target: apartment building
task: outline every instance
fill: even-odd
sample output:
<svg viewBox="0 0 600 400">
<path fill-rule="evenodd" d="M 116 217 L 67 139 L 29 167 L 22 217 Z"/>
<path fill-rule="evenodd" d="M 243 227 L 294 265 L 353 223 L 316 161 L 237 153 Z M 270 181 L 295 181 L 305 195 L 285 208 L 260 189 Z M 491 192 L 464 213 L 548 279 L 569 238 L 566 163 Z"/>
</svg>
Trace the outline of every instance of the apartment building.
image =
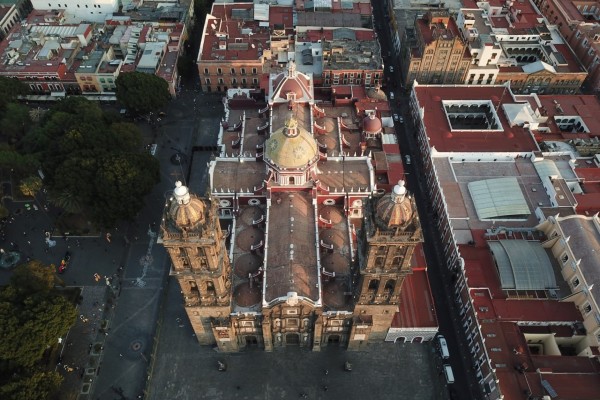
<svg viewBox="0 0 600 400">
<path fill-rule="evenodd" d="M 32 10 L 32 6 L 30 0 L 5 0 L 0 3 L 0 40 L 4 39 L 13 26 L 19 23 L 27 17 L 28 13 Z"/>
<path fill-rule="evenodd" d="M 597 136 L 597 125 L 592 113 L 600 111 L 600 104 L 594 96 L 546 96 L 514 94 L 508 85 L 472 86 L 440 86 L 416 84 L 412 91 L 410 111 L 416 127 L 423 172 L 432 199 L 434 216 L 441 234 L 447 266 L 453 273 L 454 294 L 465 336 L 481 388 L 490 399 L 526 399 L 558 396 L 563 399 L 594 399 L 600 397 L 596 302 L 589 285 L 595 278 L 596 259 L 590 257 L 598 248 L 598 215 L 576 215 L 579 196 L 587 196 L 577 173 L 577 164 L 593 163 L 593 158 L 573 159 L 574 148 L 568 144 L 574 138 L 591 138 Z"/>
<path fill-rule="evenodd" d="M 39 11 L 46 10 L 64 10 L 72 18 L 78 22 L 84 21 L 101 23 L 110 15 L 118 11 L 120 2 L 116 0 L 61 0 L 56 2 L 52 0 L 47 1 L 41 0 L 31 0 L 34 9 Z"/>
<path fill-rule="evenodd" d="M 114 96 L 115 82 L 119 73 L 134 71 L 156 74 L 167 81 L 170 93 L 174 96 L 178 82 L 177 61 L 182 49 L 181 43 L 185 35 L 185 24 L 164 22 L 160 25 L 150 23 L 126 24 L 121 25 L 71 24 L 64 23 L 65 18 L 62 10 L 49 12 L 34 10 L 29 16 L 26 23 L 13 27 L 7 38 L 0 43 L 0 52 L 4 61 L 0 66 L 0 76 L 16 78 L 28 85 L 33 95 L 60 97 L 69 94 L 104 95 Z"/>
<path fill-rule="evenodd" d="M 538 0 L 533 1 L 550 23 L 556 25 L 565 39 L 571 47 L 578 58 L 588 71 L 588 76 L 585 82 L 585 89 L 595 92 L 600 92 L 600 22 L 600 7 L 596 1 L 571 1 Z"/>
<path fill-rule="evenodd" d="M 472 57 L 468 47 L 462 38 L 455 21 L 446 11 L 430 11 L 424 17 L 416 19 L 414 29 L 407 28 L 404 35 L 401 57 L 403 70 L 404 84 L 409 87 L 415 80 L 424 83 L 447 84 L 460 84 L 465 82 Z"/>
<path fill-rule="evenodd" d="M 226 91 L 230 88 L 259 88 L 265 62 L 270 59 L 270 36 L 268 24 L 261 24 L 254 16 L 254 8 L 252 3 L 221 4 L 215 3 L 212 7 L 211 12 L 206 18 L 197 62 L 201 86 L 203 91 Z"/>
<path fill-rule="evenodd" d="M 548 25 L 534 5 L 528 2 L 516 2 L 510 1 L 489 2 L 473 4 L 473 8 L 462 8 L 457 17 L 457 23 L 462 36 L 467 41 L 473 60 L 465 84 L 485 84 L 510 82 L 513 93 L 547 93 L 568 94 L 577 92 L 587 76 L 586 69 L 563 39 L 555 26 Z"/>
</svg>

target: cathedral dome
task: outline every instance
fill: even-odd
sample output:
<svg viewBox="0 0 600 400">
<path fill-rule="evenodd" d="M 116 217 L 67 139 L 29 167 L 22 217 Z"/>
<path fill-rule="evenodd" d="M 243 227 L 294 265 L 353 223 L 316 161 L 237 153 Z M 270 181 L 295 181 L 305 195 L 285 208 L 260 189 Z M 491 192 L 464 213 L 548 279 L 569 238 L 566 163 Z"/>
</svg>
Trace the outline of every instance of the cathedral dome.
<svg viewBox="0 0 600 400">
<path fill-rule="evenodd" d="M 387 194 L 378 200 L 376 207 L 376 217 L 379 222 L 390 228 L 394 226 L 404 225 L 410 222 L 413 218 L 415 214 L 412 203 L 409 197 L 406 196 L 407 191 L 404 185 L 404 181 L 399 181 L 398 183 L 393 189 L 392 193 Z"/>
<path fill-rule="evenodd" d="M 304 93 L 300 84 L 297 80 L 289 79 L 282 84 L 279 96 L 283 99 L 287 99 L 287 93 L 295 93 L 297 99 L 302 98 Z"/>
<path fill-rule="evenodd" d="M 300 168 L 318 159 L 318 146 L 316 141 L 312 135 L 306 130 L 299 126 L 298 122 L 291 114 L 286 121 L 283 127 L 274 132 L 270 138 L 265 143 L 265 151 L 264 155 L 265 159 L 281 168 Z"/>
<path fill-rule="evenodd" d="M 191 196 L 187 187 L 182 185 L 181 181 L 177 181 L 174 195 L 169 208 L 168 214 L 170 218 L 176 226 L 182 229 L 193 229 L 199 224 L 204 222 L 205 218 L 204 214 L 205 210 L 205 205 L 203 201 L 195 196 Z"/>
<path fill-rule="evenodd" d="M 377 86 L 369 88 L 367 91 L 367 97 L 373 100 L 383 101 L 387 101 L 387 97 L 386 93 L 382 90 L 381 89 L 379 85 L 377 85 Z"/>
<path fill-rule="evenodd" d="M 382 125 L 381 120 L 377 117 L 376 117 L 374 113 L 370 113 L 370 114 L 366 116 L 363 120 L 363 131 L 369 134 L 377 134 L 381 133 L 382 129 Z"/>
</svg>

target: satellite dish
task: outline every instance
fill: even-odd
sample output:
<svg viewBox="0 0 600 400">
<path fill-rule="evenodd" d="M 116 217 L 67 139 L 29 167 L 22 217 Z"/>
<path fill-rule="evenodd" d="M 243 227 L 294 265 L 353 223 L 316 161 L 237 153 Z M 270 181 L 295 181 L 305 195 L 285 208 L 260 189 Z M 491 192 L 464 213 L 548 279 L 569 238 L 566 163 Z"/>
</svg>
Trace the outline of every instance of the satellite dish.
<svg viewBox="0 0 600 400">
<path fill-rule="evenodd" d="M 256 47 L 254 43 L 252 43 L 251 46 L 253 49 Z"/>
<path fill-rule="evenodd" d="M 214 31 L 216 28 L 216 24 L 212 23 L 214 24 L 211 24 L 211 27 Z"/>
</svg>

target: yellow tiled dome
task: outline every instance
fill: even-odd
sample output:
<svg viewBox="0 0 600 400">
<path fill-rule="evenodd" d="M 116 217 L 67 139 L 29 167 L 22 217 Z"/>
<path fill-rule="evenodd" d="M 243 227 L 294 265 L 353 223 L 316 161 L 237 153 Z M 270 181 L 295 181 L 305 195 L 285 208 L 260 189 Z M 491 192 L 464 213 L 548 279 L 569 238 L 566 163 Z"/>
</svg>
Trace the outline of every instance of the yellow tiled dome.
<svg viewBox="0 0 600 400">
<path fill-rule="evenodd" d="M 318 146 L 316 141 L 312 135 L 307 131 L 299 126 L 297 121 L 293 116 L 289 116 L 282 128 L 273 133 L 271 137 L 265 142 L 265 149 L 264 158 L 277 166 L 281 168 L 299 168 L 305 166 L 311 162 L 318 160 Z"/>
<path fill-rule="evenodd" d="M 187 230 L 194 228 L 205 221 L 205 204 L 201 199 L 191 196 L 188 188 L 178 181 L 174 192 L 174 198 L 172 199 L 168 214 L 170 218 L 177 227 Z"/>
</svg>

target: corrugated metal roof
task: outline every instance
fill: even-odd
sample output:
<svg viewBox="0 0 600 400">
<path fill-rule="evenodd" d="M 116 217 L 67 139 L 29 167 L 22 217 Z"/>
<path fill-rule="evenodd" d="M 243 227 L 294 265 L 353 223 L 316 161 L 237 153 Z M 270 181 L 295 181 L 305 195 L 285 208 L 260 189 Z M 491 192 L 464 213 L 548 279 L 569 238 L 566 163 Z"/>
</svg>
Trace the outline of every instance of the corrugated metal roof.
<svg viewBox="0 0 600 400">
<path fill-rule="evenodd" d="M 539 242 L 535 242 L 522 240 L 502 240 L 498 241 L 489 241 L 488 244 L 494 256 L 499 273 L 501 284 L 503 290 L 545 290 L 557 287 L 555 276 L 553 272 L 551 262 L 545 250 Z"/>
<path fill-rule="evenodd" d="M 531 214 L 527 203 L 516 178 L 510 177 L 483 180 L 471 182 L 467 185 L 475 206 L 478 217 L 482 220 L 497 219 L 501 220 L 506 219 L 525 218 Z"/>
</svg>

